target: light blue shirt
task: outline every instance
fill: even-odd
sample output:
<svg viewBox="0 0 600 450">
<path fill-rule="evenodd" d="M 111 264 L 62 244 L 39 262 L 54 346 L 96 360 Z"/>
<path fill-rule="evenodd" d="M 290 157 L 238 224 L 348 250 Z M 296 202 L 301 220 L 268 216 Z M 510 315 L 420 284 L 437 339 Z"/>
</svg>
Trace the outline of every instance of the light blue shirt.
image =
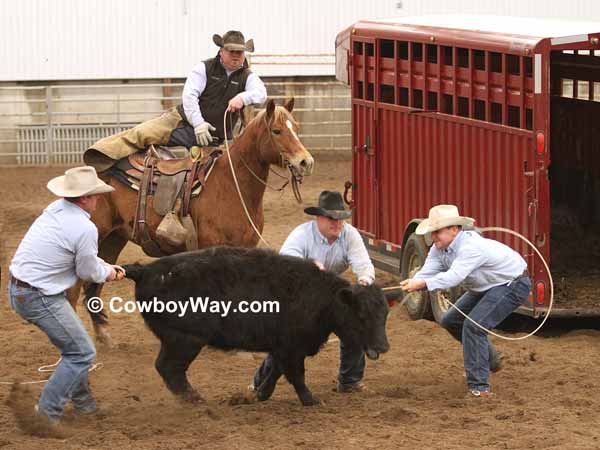
<svg viewBox="0 0 600 450">
<path fill-rule="evenodd" d="M 205 63 L 202 62 L 193 68 L 187 78 L 183 89 L 182 98 L 183 108 L 187 118 L 191 125 L 195 128 L 205 121 L 199 107 L 199 98 L 205 89 L 207 80 Z M 245 90 L 238 95 L 242 98 L 244 105 L 263 103 L 267 97 L 267 92 L 264 84 L 260 78 L 254 73 L 250 73 L 246 81 Z M 226 69 L 228 78 L 233 72 Z M 210 125 L 216 126 L 215 123 Z"/>
<path fill-rule="evenodd" d="M 516 252 L 506 245 L 494 240 L 484 238 L 474 231 L 460 231 L 450 245 L 447 250 L 440 250 L 433 245 L 422 268 L 413 277 L 414 279 L 425 280 L 428 290 L 447 289 L 463 283 L 465 289 L 477 292 L 483 292 L 493 287 L 509 283 L 522 273 L 527 267 L 525 260 Z"/>
<path fill-rule="evenodd" d="M 375 271 L 363 241 L 357 229 L 345 222 L 340 235 L 331 245 L 320 232 L 314 219 L 295 228 L 287 238 L 280 250 L 280 254 L 294 256 L 306 259 L 310 259 L 320 262 L 327 270 L 337 274 L 341 274 L 350 267 L 359 280 L 371 285 L 375 278 Z"/>
<path fill-rule="evenodd" d="M 90 219 L 90 214 L 78 206 L 62 198 L 51 203 L 29 228 L 18 248 L 9 268 L 12 275 L 38 289 L 45 295 L 54 295 L 62 292 L 75 285 L 78 279 L 100 283 L 105 281 L 110 272 L 108 265 L 98 257 L 98 231 L 95 225 Z"/>
</svg>

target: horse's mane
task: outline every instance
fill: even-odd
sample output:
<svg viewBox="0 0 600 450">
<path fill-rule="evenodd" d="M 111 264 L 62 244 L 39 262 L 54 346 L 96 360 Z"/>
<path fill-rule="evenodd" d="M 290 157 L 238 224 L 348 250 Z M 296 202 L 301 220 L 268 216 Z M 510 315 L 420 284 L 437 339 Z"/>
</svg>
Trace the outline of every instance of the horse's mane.
<svg viewBox="0 0 600 450">
<path fill-rule="evenodd" d="M 274 121 L 284 121 L 289 120 L 294 126 L 298 127 L 299 123 L 295 120 L 291 113 L 283 106 L 276 106 L 274 110 Z M 248 126 L 255 121 L 266 120 L 264 117 L 266 113 L 266 109 L 259 112 L 248 124 Z"/>
<path fill-rule="evenodd" d="M 273 114 L 274 118 L 274 122 L 278 122 L 285 123 L 288 119 L 294 127 L 299 128 L 299 124 L 292 115 L 285 107 L 276 105 Z M 246 135 L 249 130 L 253 129 L 261 123 L 264 122 L 266 125 L 266 109 L 264 109 L 257 113 L 247 124 L 239 135 L 234 139 L 237 140 L 241 138 Z"/>
</svg>

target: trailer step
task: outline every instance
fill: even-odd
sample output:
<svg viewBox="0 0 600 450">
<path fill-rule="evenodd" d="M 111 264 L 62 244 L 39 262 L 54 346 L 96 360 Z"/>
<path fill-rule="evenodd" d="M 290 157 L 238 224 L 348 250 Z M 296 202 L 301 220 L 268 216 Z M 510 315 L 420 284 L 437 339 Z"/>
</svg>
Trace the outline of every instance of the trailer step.
<svg viewBox="0 0 600 450">
<path fill-rule="evenodd" d="M 368 249 L 368 253 L 372 261 L 374 266 L 377 268 L 395 275 L 400 275 L 400 262 L 399 258 L 391 257 L 393 256 L 384 255 L 371 249 Z"/>
</svg>

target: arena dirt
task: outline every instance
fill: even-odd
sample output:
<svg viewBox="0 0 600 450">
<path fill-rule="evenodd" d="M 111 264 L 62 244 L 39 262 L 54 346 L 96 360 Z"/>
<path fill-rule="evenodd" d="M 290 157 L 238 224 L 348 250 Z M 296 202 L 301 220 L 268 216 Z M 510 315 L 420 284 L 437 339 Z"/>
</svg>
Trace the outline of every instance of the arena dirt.
<svg viewBox="0 0 600 450">
<path fill-rule="evenodd" d="M 516 343 L 498 342 L 498 347 L 506 356 L 505 368 L 491 378 L 496 397 L 490 401 L 466 400 L 461 347 L 432 321 L 409 321 L 403 311 L 393 307 L 387 327 L 392 350 L 375 362 L 368 361 L 365 380 L 369 390 L 359 394 L 343 395 L 334 392 L 339 352 L 337 343 L 328 343 L 319 355 L 307 361 L 307 384 L 326 404 L 310 408 L 302 407 L 289 383 L 281 381 L 270 402 L 247 404 L 240 400 L 264 355 L 205 349 L 189 369 L 189 378 L 207 400 L 206 404 L 195 407 L 179 404 L 164 386 L 153 366 L 159 342 L 144 326 L 141 317 L 135 314 L 111 315 L 110 329 L 116 345 L 111 349 L 98 347 L 98 360 L 103 366 L 90 375 L 92 387 L 103 411 L 94 417 L 78 418 L 68 409 L 63 423 L 73 434 L 65 439 L 35 437 L 21 431 L 7 403 L 11 388 L 0 384 L 0 449 L 119 449 L 245 449 L 442 449 L 446 450 L 513 449 L 600 449 L 600 405 L 598 376 L 600 332 L 593 330 L 571 331 L 552 338 L 534 338 Z M 63 172 L 65 168 L 1 168 L 0 173 L 0 215 L 2 282 L 0 301 L 0 381 L 44 379 L 37 367 L 55 362 L 59 355 L 39 330 L 19 319 L 7 305 L 6 286 L 7 265 L 29 224 L 53 198 L 45 189 L 46 180 Z M 282 195 L 268 191 L 265 202 L 265 237 L 277 247 L 294 226 L 307 219 L 289 191 Z M 341 189 L 350 175 L 349 161 L 318 161 L 315 175 L 302 186 L 305 203 L 313 203 L 321 189 Z M 133 283 L 126 281 L 110 285 L 102 295 L 132 298 Z M 123 264 L 148 259 L 133 245 L 128 245 L 119 261 Z M 39 394 L 42 385 L 31 385 L 29 403 Z M 84 323 L 91 330 L 89 318 L 83 314 Z M 388 275 L 382 279 L 388 284 L 394 282 Z"/>
</svg>

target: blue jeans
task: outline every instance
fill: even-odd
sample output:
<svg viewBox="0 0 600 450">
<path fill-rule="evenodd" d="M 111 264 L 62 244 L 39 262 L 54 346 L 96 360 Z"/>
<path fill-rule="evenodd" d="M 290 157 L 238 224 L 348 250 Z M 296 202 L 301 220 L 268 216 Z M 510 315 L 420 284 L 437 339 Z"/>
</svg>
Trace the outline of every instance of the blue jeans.
<svg viewBox="0 0 600 450">
<path fill-rule="evenodd" d="M 366 362 L 364 352 L 359 346 L 358 348 L 351 345 L 345 344 L 340 340 L 340 365 L 338 379 L 339 383 L 344 384 L 353 384 L 358 382 L 363 379 Z M 253 385 L 257 388 L 261 385 L 270 372 L 273 364 L 273 359 L 270 352 L 254 374 Z"/>
<path fill-rule="evenodd" d="M 46 415 L 52 422 L 57 422 L 62 415 L 66 403 L 71 399 L 76 410 L 84 413 L 93 412 L 96 408 L 96 402 L 90 391 L 88 381 L 88 371 L 95 359 L 96 351 L 93 343 L 79 318 L 67 300 L 63 293 L 55 295 L 46 296 L 36 289 L 30 288 L 18 287 L 11 282 L 9 286 L 9 296 L 12 308 L 23 318 L 29 322 L 34 324 L 47 334 L 51 342 L 60 350 L 62 359 L 44 387 L 38 402 L 38 413 Z"/>
<path fill-rule="evenodd" d="M 488 329 L 493 329 L 498 325 L 516 309 L 527 300 L 530 291 L 531 283 L 529 277 L 523 277 L 517 279 L 509 284 L 495 287 L 482 293 L 469 291 L 462 295 L 455 305 L 477 323 Z M 464 364 L 469 389 L 484 390 L 489 390 L 489 364 L 496 351 L 488 338 L 487 333 L 468 320 L 452 307 L 442 318 L 441 325 L 450 332 L 452 336 L 463 344 Z"/>
</svg>

